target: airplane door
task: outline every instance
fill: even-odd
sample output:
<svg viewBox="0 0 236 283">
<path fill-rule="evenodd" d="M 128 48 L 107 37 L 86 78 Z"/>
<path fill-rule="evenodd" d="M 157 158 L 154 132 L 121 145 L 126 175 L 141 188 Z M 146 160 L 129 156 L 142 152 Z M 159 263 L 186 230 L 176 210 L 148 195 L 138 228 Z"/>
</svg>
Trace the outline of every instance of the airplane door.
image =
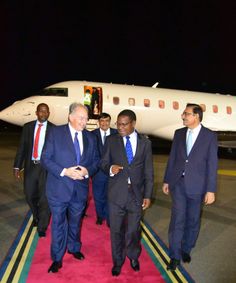
<svg viewBox="0 0 236 283">
<path fill-rule="evenodd" d="M 84 99 L 83 104 L 88 108 L 89 120 L 87 124 L 87 129 L 90 130 L 97 128 L 97 123 L 99 115 L 102 113 L 102 95 L 103 95 L 101 87 L 88 86 L 84 86 Z"/>
</svg>

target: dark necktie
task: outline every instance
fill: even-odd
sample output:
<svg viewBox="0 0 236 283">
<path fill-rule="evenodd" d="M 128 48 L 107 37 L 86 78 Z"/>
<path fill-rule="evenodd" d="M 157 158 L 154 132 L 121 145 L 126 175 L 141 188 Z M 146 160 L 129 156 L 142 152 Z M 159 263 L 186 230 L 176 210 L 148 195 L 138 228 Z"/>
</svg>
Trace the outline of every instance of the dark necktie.
<svg viewBox="0 0 236 283">
<path fill-rule="evenodd" d="M 76 153 L 77 161 L 77 166 L 80 162 L 81 154 L 79 142 L 78 137 L 78 132 L 75 132 L 74 143 L 74 145 Z"/>
<path fill-rule="evenodd" d="M 38 127 L 35 137 L 33 151 L 33 158 L 36 159 L 38 158 L 38 146 L 40 134 L 41 128 L 43 125 L 44 124 L 38 124 Z"/>
<path fill-rule="evenodd" d="M 104 132 L 103 139 L 102 143 L 103 141 L 103 144 L 105 144 L 106 136 L 106 132 Z"/>
<path fill-rule="evenodd" d="M 131 163 L 133 159 L 133 155 L 132 148 L 130 140 L 130 136 L 126 136 L 126 153 L 129 165 Z"/>
</svg>

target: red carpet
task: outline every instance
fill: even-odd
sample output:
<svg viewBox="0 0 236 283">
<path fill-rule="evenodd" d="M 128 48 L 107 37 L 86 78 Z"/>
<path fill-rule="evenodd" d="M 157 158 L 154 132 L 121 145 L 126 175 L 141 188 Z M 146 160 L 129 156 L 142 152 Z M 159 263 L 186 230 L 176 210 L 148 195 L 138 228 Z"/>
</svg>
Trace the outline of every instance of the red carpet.
<svg viewBox="0 0 236 283">
<path fill-rule="evenodd" d="M 95 210 L 93 200 L 91 198 L 87 212 L 88 216 L 84 219 L 82 227 L 82 247 L 81 251 L 85 256 L 85 260 L 81 261 L 77 260 L 70 255 L 66 253 L 63 259 L 63 266 L 58 273 L 48 273 L 47 271 L 52 262 L 50 258 L 50 228 L 48 229 L 46 238 L 40 238 L 33 258 L 32 263 L 27 279 L 27 283 L 57 283 L 61 282 L 100 283 L 108 283 L 117 282 L 121 283 L 125 282 L 146 283 L 154 283 L 165 282 L 143 246 L 140 258 L 140 272 L 135 272 L 131 269 L 129 261 L 126 257 L 125 265 L 123 265 L 121 274 L 117 277 L 112 277 L 111 273 L 112 263 L 111 255 L 110 234 L 109 230 L 104 223 L 101 227 L 95 224 Z"/>
</svg>

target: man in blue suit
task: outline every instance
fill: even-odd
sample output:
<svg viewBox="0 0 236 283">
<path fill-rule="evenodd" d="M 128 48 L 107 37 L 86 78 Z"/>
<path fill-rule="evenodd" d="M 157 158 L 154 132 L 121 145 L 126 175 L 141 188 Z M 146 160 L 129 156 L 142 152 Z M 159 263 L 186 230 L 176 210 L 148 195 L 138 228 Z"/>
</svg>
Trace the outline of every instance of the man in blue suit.
<svg viewBox="0 0 236 283">
<path fill-rule="evenodd" d="M 96 138 L 92 134 L 85 129 L 88 118 L 88 110 L 84 105 L 76 103 L 72 103 L 69 109 L 69 124 L 64 125 L 53 128 L 49 135 L 42 154 L 42 164 L 48 172 L 46 187 L 46 193 L 51 211 L 52 215 L 52 230 L 51 257 L 53 262 L 48 271 L 55 273 L 62 267 L 62 259 L 66 250 L 78 260 L 84 259 L 84 255 L 80 251 L 81 247 L 80 234 L 80 228 L 81 216 L 85 207 L 88 194 L 89 178 L 97 171 L 99 159 Z"/>
<path fill-rule="evenodd" d="M 182 115 L 183 124 L 187 127 L 176 130 L 173 141 L 171 150 L 164 178 L 163 191 L 166 195 L 170 193 L 172 200 L 172 204 L 171 219 L 169 229 L 169 237 L 170 261 L 167 266 L 167 270 L 175 270 L 180 263 L 181 258 L 185 262 L 189 263 L 191 260 L 190 252 L 195 245 L 199 232 L 200 226 L 200 216 L 203 201 L 207 205 L 215 202 L 215 196 L 217 176 L 217 168 L 218 164 L 217 151 L 218 150 L 216 134 L 210 130 L 204 127 L 201 123 L 203 116 L 202 108 L 196 104 L 188 104 Z"/>
<path fill-rule="evenodd" d="M 97 217 L 96 224 L 98 225 L 102 225 L 103 221 L 104 220 L 108 221 L 107 222 L 108 227 L 109 225 L 108 207 L 107 200 L 108 176 L 100 169 L 93 177 L 92 180 L 93 193 L 95 204 Z M 117 129 L 110 128 L 111 116 L 107 113 L 101 113 L 101 114 L 98 119 L 99 127 L 91 132 L 96 136 L 98 145 L 98 149 L 100 158 L 101 158 L 103 152 L 105 141 L 107 136 L 117 133 Z"/>
</svg>

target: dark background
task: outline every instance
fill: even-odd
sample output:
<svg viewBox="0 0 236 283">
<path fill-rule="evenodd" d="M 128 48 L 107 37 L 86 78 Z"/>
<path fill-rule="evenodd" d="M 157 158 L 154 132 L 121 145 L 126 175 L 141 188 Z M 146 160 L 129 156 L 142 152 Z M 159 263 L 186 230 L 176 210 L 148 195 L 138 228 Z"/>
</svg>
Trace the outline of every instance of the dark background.
<svg viewBox="0 0 236 283">
<path fill-rule="evenodd" d="M 11 104 L 16 100 L 24 98 L 47 86 L 57 82 L 69 80 L 81 80 L 120 83 L 151 86 L 158 81 L 160 87 L 222 93 L 236 95 L 235 71 L 236 61 L 235 52 L 236 48 L 235 37 L 236 0 L 227 1 L 211 0 L 199 1 L 192 0 L 180 1 L 159 0 L 131 1 L 127 0 L 67 1 L 37 1 L 31 0 L 19 1 L 2 1 L 0 12 L 1 20 L 0 24 L 1 34 L 1 97 L 0 110 Z"/>
</svg>

